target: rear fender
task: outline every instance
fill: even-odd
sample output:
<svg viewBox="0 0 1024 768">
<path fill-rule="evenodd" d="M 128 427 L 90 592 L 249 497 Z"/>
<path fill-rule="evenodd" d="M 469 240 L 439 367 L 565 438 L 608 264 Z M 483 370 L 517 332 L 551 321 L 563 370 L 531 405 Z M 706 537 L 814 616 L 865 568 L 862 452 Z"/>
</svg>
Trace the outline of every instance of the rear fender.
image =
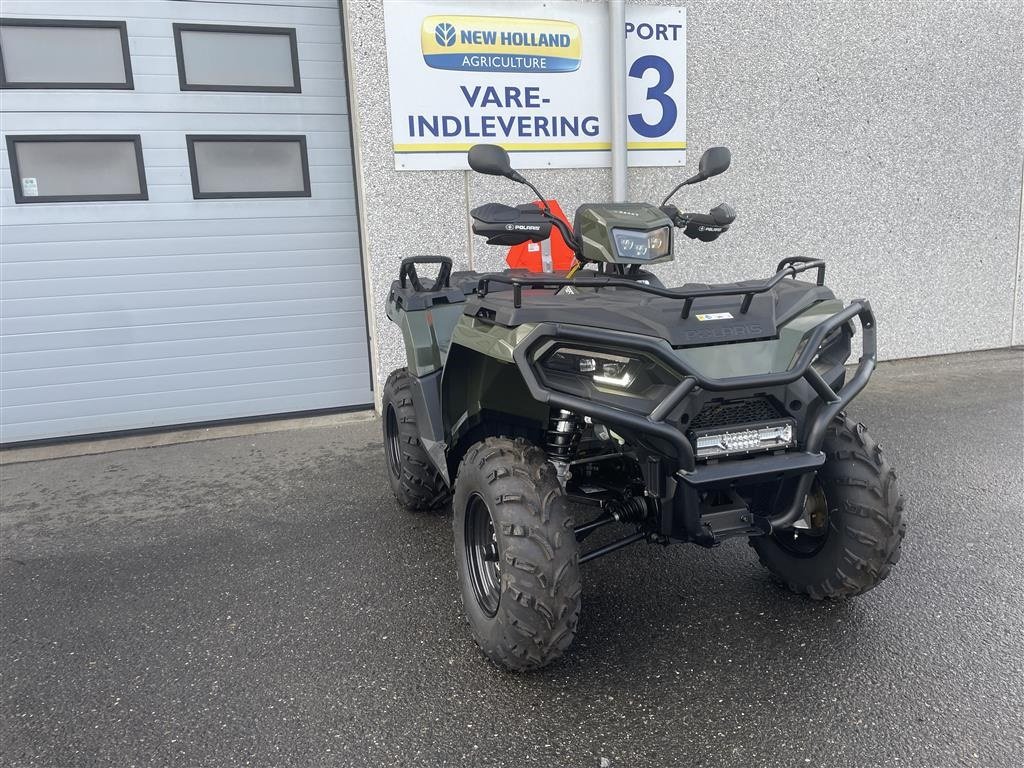
<svg viewBox="0 0 1024 768">
<path fill-rule="evenodd" d="M 404 309 L 392 302 L 388 306 L 388 317 L 401 328 L 406 350 L 408 369 L 417 376 L 423 376 L 440 369 L 444 363 L 453 330 L 462 313 L 463 305 L 441 303 L 412 311 Z"/>
</svg>

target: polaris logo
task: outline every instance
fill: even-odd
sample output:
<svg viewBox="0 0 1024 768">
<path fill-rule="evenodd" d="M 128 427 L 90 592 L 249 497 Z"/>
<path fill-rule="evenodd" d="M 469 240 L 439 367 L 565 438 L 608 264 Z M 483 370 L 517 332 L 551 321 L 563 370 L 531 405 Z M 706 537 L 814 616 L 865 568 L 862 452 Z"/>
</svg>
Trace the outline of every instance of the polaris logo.
<svg viewBox="0 0 1024 768">
<path fill-rule="evenodd" d="M 724 326 L 686 330 L 684 334 L 684 341 L 689 342 L 716 341 L 744 338 L 761 335 L 765 333 L 764 327 L 760 322 L 740 325 Z"/>
<path fill-rule="evenodd" d="M 505 228 L 508 231 L 519 231 L 538 232 L 542 229 L 537 225 L 511 224 L 507 224 Z"/>
</svg>

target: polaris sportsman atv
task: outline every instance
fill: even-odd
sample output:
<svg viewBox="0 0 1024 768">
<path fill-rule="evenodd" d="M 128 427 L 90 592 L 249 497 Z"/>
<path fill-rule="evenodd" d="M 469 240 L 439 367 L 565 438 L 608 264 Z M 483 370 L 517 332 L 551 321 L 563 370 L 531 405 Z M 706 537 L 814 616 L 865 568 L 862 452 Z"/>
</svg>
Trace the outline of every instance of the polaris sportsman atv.
<svg viewBox="0 0 1024 768">
<path fill-rule="evenodd" d="M 678 185 L 659 206 L 635 203 L 583 204 L 571 226 L 551 213 L 537 189 L 511 167 L 507 152 L 495 145 L 476 145 L 469 151 L 469 165 L 477 172 L 505 177 L 528 186 L 540 201 L 514 207 L 493 203 L 472 210 L 473 230 L 490 243 L 512 245 L 561 237 L 577 257 L 572 269 L 561 274 L 451 272 L 452 260 L 437 256 L 405 258 L 390 291 L 386 313 L 403 330 L 409 366 L 391 373 L 383 393 L 384 443 L 391 486 L 399 502 L 411 510 L 453 505 L 454 548 L 464 608 L 475 640 L 491 660 L 514 671 L 544 667 L 571 645 L 581 610 L 581 565 L 636 542 L 715 544 L 732 537 L 747 537 L 764 565 L 788 588 L 817 600 L 856 596 L 879 584 L 898 560 L 905 527 L 895 473 L 866 429 L 842 411 L 865 386 L 876 364 L 876 323 L 868 300 L 840 301 L 824 284 L 825 262 L 803 256 L 784 258 L 769 279 L 667 288 L 646 268 L 673 259 L 676 227 L 692 240 L 711 241 L 727 231 L 736 215 L 725 203 L 705 214 L 683 213 L 667 202 L 679 189 L 727 170 L 729 150 L 713 147 L 702 156 L 697 174 Z M 600 547 L 582 546 L 594 530 L 617 524 L 625 532 Z M 854 371 L 846 372 L 856 320 L 861 329 L 862 354 Z M 434 280 L 417 274 L 426 263 L 439 267 Z"/>
</svg>

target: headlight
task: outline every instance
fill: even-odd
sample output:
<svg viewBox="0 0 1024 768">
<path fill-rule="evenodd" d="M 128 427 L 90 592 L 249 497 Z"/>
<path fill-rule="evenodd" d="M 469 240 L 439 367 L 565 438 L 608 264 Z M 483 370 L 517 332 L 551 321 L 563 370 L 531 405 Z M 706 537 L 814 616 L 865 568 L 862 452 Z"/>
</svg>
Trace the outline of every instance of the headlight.
<svg viewBox="0 0 1024 768">
<path fill-rule="evenodd" d="M 557 389 L 582 392 L 579 388 L 583 385 L 612 393 L 640 397 L 655 397 L 661 388 L 670 388 L 678 384 L 678 377 L 659 363 L 642 355 L 632 354 L 626 351 L 586 349 L 567 346 L 556 346 L 538 359 L 540 371 L 547 384 Z"/>
<path fill-rule="evenodd" d="M 618 258 L 626 259 L 649 260 L 660 258 L 669 255 L 671 246 L 671 227 L 661 227 L 655 230 L 645 231 L 639 231 L 615 228 L 612 232 Z"/>
</svg>

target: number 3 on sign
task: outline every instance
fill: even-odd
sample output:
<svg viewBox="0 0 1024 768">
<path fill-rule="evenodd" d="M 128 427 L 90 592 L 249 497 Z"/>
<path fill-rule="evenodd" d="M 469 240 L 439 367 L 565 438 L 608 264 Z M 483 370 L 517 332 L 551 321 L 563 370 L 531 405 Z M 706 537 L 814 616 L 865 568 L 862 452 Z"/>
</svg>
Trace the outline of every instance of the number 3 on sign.
<svg viewBox="0 0 1024 768">
<path fill-rule="evenodd" d="M 625 27 L 626 65 L 626 96 L 628 163 L 632 166 L 655 166 L 680 165 L 685 162 L 686 136 L 686 9 L 676 7 L 627 5 Z"/>
<path fill-rule="evenodd" d="M 628 115 L 629 124 L 635 132 L 646 138 L 658 138 L 666 135 L 675 124 L 678 114 L 677 103 L 667 94 L 674 82 L 675 77 L 671 64 L 662 57 L 654 55 L 644 55 L 635 60 L 629 70 L 629 77 L 643 79 L 646 72 L 653 70 L 657 75 L 657 81 L 646 89 L 646 99 L 659 103 L 661 110 L 661 118 L 653 123 L 647 122 L 642 113 L 632 113 Z"/>
</svg>

